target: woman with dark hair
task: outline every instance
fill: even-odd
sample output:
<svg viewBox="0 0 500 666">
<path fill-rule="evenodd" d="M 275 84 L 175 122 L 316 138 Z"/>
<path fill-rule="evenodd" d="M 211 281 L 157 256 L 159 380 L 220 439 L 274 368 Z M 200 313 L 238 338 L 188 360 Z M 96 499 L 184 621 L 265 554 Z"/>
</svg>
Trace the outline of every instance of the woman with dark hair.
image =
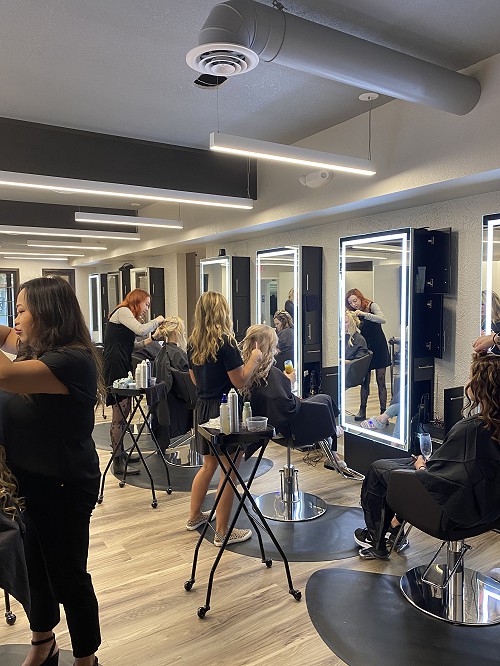
<svg viewBox="0 0 500 666">
<path fill-rule="evenodd" d="M 165 318 L 161 315 L 149 322 L 143 324 L 143 319 L 150 307 L 150 295 L 142 289 L 134 289 L 126 295 L 124 299 L 109 316 L 104 337 L 104 375 L 107 388 L 112 386 L 114 380 L 126 377 L 132 370 L 132 351 L 146 347 L 154 340 L 151 334 Z M 125 398 L 118 404 L 113 395 L 109 394 L 105 403 L 112 406 L 112 420 L 110 428 L 111 447 L 115 453 L 113 464 L 113 470 L 115 474 L 122 474 L 124 470 L 124 451 L 122 439 L 126 426 L 125 418 L 129 415 L 131 407 L 131 398 Z M 127 467 L 127 474 L 140 474 L 138 469 Z M 144 338 L 136 342 L 136 337 Z"/>
<path fill-rule="evenodd" d="M 276 357 L 276 364 L 278 368 L 282 370 L 284 365 L 284 362 L 289 359 L 293 362 L 294 358 L 294 337 L 293 320 L 290 314 L 284 310 L 279 310 L 274 315 L 274 322 L 275 328 L 278 338 L 278 347 Z"/>
<path fill-rule="evenodd" d="M 421 456 L 394 460 L 378 460 L 373 463 L 363 483 L 361 494 L 361 503 L 365 517 L 366 527 L 355 530 L 354 539 L 361 548 L 360 557 L 367 559 L 387 559 L 389 555 L 386 538 L 393 539 L 399 531 L 399 522 L 386 501 L 391 470 L 405 468 L 417 470 L 421 482 L 429 493 L 443 508 L 442 526 L 446 529 L 465 529 L 484 523 L 492 522 L 500 517 L 500 403 L 498 399 L 500 392 L 500 357 L 492 354 L 474 355 L 471 365 L 469 379 L 465 389 L 467 404 L 465 410 L 468 416 L 457 423 L 447 434 L 443 443 L 427 461 Z"/>
<path fill-rule="evenodd" d="M 76 666 L 91 666 L 97 663 L 95 652 L 100 644 L 98 605 L 87 566 L 90 516 L 97 500 L 100 476 L 99 463 L 92 436 L 96 398 L 105 391 L 100 372 L 100 360 L 93 345 L 74 291 L 64 279 L 42 277 L 22 284 L 17 299 L 15 329 L 0 325 L 0 349 L 17 356 L 14 362 L 0 351 L 0 389 L 10 394 L 3 403 L 2 418 L 7 463 L 19 482 L 19 494 L 25 498 L 25 548 L 31 598 L 30 627 L 33 633 L 31 648 L 22 666 L 57 665 L 59 652 L 53 630 L 60 620 L 59 603 L 64 606 Z"/>
<path fill-rule="evenodd" d="M 384 314 L 376 303 L 368 300 L 358 289 L 351 289 L 346 293 L 345 304 L 347 310 L 353 311 L 360 321 L 360 331 L 373 355 L 365 382 L 361 385 L 360 398 L 360 408 L 358 414 L 354 417 L 356 421 L 362 421 L 366 419 L 366 410 L 370 389 L 371 370 L 375 370 L 380 406 L 380 414 L 384 413 L 387 405 L 386 368 L 390 365 L 390 356 L 386 337 L 381 327 L 386 321 Z"/>
</svg>

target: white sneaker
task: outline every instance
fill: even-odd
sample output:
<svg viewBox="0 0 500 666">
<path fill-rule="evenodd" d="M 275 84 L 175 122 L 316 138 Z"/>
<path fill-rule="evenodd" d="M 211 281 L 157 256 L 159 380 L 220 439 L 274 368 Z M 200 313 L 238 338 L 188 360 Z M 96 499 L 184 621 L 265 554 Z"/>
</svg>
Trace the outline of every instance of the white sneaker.
<svg viewBox="0 0 500 666">
<path fill-rule="evenodd" d="M 188 520 L 186 524 L 186 530 L 191 531 L 195 530 L 199 527 L 207 523 L 210 515 L 210 510 L 205 512 L 201 512 L 199 516 L 194 520 Z M 215 511 L 211 520 L 215 520 L 216 515 Z"/>
<path fill-rule="evenodd" d="M 249 529 L 240 529 L 234 528 L 232 531 L 227 543 L 228 546 L 237 543 L 243 542 L 251 538 L 253 532 Z M 216 532 L 214 539 L 214 546 L 218 547 L 222 547 L 225 537 L 226 536 L 221 535 Z"/>
</svg>

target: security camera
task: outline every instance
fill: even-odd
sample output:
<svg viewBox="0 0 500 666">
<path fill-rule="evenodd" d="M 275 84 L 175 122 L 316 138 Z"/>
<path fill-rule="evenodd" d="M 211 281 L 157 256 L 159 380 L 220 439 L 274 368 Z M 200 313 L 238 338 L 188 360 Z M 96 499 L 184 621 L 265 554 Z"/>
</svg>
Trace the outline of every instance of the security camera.
<svg viewBox="0 0 500 666">
<path fill-rule="evenodd" d="M 333 177 L 333 173 L 325 170 L 319 171 L 314 171 L 305 175 L 300 176 L 299 179 L 300 183 L 305 186 L 313 189 L 322 187 L 330 183 Z"/>
</svg>

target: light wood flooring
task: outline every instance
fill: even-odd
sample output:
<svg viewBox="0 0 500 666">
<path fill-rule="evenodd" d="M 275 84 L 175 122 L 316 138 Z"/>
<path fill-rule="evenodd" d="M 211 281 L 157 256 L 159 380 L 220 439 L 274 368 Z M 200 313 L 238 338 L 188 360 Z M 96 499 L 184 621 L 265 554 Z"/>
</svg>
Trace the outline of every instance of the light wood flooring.
<svg viewBox="0 0 500 666">
<path fill-rule="evenodd" d="M 91 542 L 89 563 L 100 605 L 103 642 L 99 652 L 99 660 L 104 666 L 119 665 L 163 666 L 169 664 L 215 666 L 260 666 L 274 664 L 293 666 L 337 666 L 344 663 L 320 640 L 308 616 L 305 597 L 307 579 L 318 569 L 336 567 L 400 575 L 408 568 L 429 560 L 437 542 L 414 529 L 410 535 L 411 547 L 401 556 L 393 555 L 390 562 L 362 562 L 357 557 L 329 562 L 290 563 L 295 586 L 304 594 L 298 604 L 288 593 L 282 563 L 276 561 L 269 570 L 257 559 L 226 552 L 219 566 L 212 597 L 212 608 L 203 621 L 196 616 L 197 608 L 205 603 L 206 583 L 210 568 L 217 551 L 210 543 L 202 544 L 195 587 L 188 594 L 182 586 L 190 576 L 191 564 L 197 533 L 185 531 L 189 502 L 189 493 L 159 493 L 159 505 L 155 511 L 150 505 L 150 491 L 129 486 L 120 489 L 115 478 L 111 476 L 107 480 L 104 503 L 96 508 L 91 525 Z M 319 463 L 316 467 L 305 465 L 301 452 L 293 452 L 293 462 L 298 466 L 301 488 L 319 495 L 329 503 L 358 506 L 360 484 L 342 478 Z M 485 573 L 500 562 L 500 535 L 491 533 L 469 541 L 475 547 L 468 556 L 468 565 Z M 19 604 L 13 600 L 13 609 L 19 619 L 11 628 L 0 620 L 0 643 L 29 643 L 28 623 Z M 286 454 L 282 447 L 270 444 L 266 453 L 275 463 L 272 470 L 254 482 L 254 493 L 278 488 L 278 470 Z M 71 649 L 64 619 L 56 631 L 61 648 Z M 108 453 L 99 450 L 102 468 L 107 463 Z M 408 654 L 407 666 L 414 663 Z"/>
</svg>

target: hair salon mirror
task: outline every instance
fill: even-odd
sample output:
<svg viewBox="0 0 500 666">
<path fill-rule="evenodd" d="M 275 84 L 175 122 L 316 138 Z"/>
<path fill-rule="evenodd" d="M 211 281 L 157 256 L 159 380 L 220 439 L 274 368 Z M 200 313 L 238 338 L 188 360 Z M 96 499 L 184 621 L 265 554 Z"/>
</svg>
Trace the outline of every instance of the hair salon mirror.
<svg viewBox="0 0 500 666">
<path fill-rule="evenodd" d="M 405 450 L 409 448 L 409 356 L 408 332 L 411 328 L 409 319 L 410 307 L 410 292 L 408 276 L 411 272 L 410 262 L 412 237 L 409 228 L 390 232 L 344 238 L 340 239 L 339 355 L 339 389 L 341 416 L 341 424 L 347 432 Z"/>
<path fill-rule="evenodd" d="M 200 293 L 215 291 L 223 294 L 229 303 L 234 329 L 235 336 L 238 341 L 242 340 L 250 323 L 250 257 L 227 256 L 222 249 L 218 257 L 200 260 Z"/>
<path fill-rule="evenodd" d="M 301 393 L 302 368 L 299 335 L 301 328 L 301 313 L 298 305 L 301 301 L 299 273 L 299 247 L 286 247 L 274 249 L 258 251 L 256 257 L 256 288 L 257 322 L 271 326 L 277 329 L 279 352 L 276 357 L 277 368 L 284 369 L 284 361 L 291 359 L 296 370 L 297 382 L 297 392 Z"/>
<path fill-rule="evenodd" d="M 483 250 L 482 273 L 481 316 L 481 333 L 487 334 L 500 332 L 500 214 L 495 215 L 491 215 L 483 217 Z"/>
</svg>

